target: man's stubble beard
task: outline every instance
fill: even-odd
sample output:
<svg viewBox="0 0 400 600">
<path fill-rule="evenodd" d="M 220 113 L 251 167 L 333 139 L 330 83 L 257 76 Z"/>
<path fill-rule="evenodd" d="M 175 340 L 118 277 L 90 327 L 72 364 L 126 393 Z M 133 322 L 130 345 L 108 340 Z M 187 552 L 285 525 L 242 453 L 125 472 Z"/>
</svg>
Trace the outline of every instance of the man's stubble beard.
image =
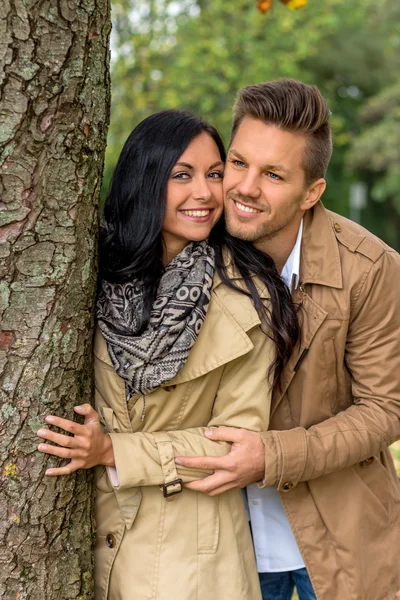
<svg viewBox="0 0 400 600">
<path fill-rule="evenodd" d="M 254 229 L 246 231 L 248 224 L 245 223 L 241 224 L 238 217 L 231 219 L 231 214 L 231 210 L 225 210 L 225 216 L 226 228 L 229 234 L 239 239 L 251 242 L 258 245 L 275 238 L 281 230 L 289 224 L 297 211 L 288 210 L 281 216 L 269 222 L 262 223 Z M 289 208 L 294 207 L 298 207 L 301 203 L 303 196 L 302 196 L 293 201 Z M 240 203 L 240 198 L 229 195 L 225 200 L 226 203 L 232 200 L 238 200 Z M 261 207 L 268 214 L 272 213 L 269 205 Z M 254 201 L 250 203 L 254 205 Z M 245 204 L 245 199 L 243 199 Z"/>
</svg>

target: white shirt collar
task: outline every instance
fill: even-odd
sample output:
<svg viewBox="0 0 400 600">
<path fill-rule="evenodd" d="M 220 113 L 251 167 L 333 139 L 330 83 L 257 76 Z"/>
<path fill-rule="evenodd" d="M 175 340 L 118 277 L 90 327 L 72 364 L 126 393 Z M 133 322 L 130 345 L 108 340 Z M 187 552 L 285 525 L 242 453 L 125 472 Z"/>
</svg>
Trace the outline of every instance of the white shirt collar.
<svg viewBox="0 0 400 600">
<path fill-rule="evenodd" d="M 303 229 L 303 221 L 302 219 L 299 229 L 296 241 L 291 253 L 288 258 L 283 268 L 281 273 L 281 277 L 289 288 L 290 290 L 295 289 L 298 287 L 300 275 L 300 265 L 301 245 Z"/>
</svg>

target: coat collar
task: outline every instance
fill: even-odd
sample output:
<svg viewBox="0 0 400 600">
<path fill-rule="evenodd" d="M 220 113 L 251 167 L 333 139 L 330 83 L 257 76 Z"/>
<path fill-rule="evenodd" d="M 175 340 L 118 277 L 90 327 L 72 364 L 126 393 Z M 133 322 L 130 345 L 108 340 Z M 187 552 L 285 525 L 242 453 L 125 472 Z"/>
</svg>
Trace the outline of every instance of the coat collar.
<svg viewBox="0 0 400 600">
<path fill-rule="evenodd" d="M 211 300 L 207 314 L 199 335 L 182 369 L 172 380 L 165 382 L 162 386 L 169 386 L 183 383 L 204 375 L 209 372 L 247 353 L 253 348 L 253 344 L 247 332 L 261 324 L 260 319 L 249 297 L 231 289 L 222 283 L 219 277 L 215 274 Z M 97 326 L 94 351 L 95 355 L 102 361 L 112 366 L 105 341 Z M 235 279 L 236 284 L 241 285 L 238 275 Z M 115 372 L 115 377 L 119 376 Z"/>
<path fill-rule="evenodd" d="M 300 268 L 301 282 L 305 283 L 318 284 L 340 289 L 343 287 L 341 263 L 338 245 L 335 234 L 335 228 L 337 224 L 333 223 L 328 212 L 324 207 L 320 200 L 311 210 L 307 211 L 304 217 L 304 226 Z"/>
<path fill-rule="evenodd" d="M 260 319 L 254 307 L 250 298 L 229 288 L 225 285 L 215 282 L 212 297 L 205 321 L 198 337 L 182 369 L 175 378 L 166 384 L 167 385 L 183 383 L 204 375 L 209 372 L 248 353 L 253 348 L 253 344 L 247 332 L 260 325 Z"/>
</svg>

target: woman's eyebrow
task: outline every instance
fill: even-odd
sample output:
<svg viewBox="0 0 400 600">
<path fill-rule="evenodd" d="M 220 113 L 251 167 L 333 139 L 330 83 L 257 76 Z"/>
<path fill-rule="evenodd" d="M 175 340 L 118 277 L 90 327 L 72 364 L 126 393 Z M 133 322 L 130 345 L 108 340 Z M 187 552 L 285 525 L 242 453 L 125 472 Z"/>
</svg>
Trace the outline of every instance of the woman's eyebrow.
<svg viewBox="0 0 400 600">
<path fill-rule="evenodd" d="M 188 163 L 182 162 L 177 162 L 174 167 L 179 166 L 184 167 L 193 171 L 194 167 Z M 221 160 L 212 164 L 209 168 L 210 169 L 212 169 L 220 165 L 224 165 L 224 162 Z"/>
<path fill-rule="evenodd" d="M 193 166 L 187 163 L 182 162 L 178 162 L 174 165 L 176 166 L 180 166 L 185 167 L 189 169 L 193 170 Z"/>
<path fill-rule="evenodd" d="M 209 168 L 210 169 L 212 169 L 220 165 L 224 165 L 224 163 L 221 159 L 220 161 L 218 161 L 212 164 Z"/>
</svg>

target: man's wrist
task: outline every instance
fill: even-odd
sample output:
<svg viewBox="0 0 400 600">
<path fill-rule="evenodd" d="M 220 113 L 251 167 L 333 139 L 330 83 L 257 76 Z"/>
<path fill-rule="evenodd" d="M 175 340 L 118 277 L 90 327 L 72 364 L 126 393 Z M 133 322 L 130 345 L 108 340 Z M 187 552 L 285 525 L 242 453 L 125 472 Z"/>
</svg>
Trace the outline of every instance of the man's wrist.
<svg viewBox="0 0 400 600">
<path fill-rule="evenodd" d="M 260 435 L 264 448 L 264 471 L 260 479 L 259 487 L 277 487 L 279 480 L 279 472 L 280 456 L 278 448 L 279 444 L 276 438 L 276 432 L 268 430 L 270 431 L 261 432 Z"/>
</svg>

